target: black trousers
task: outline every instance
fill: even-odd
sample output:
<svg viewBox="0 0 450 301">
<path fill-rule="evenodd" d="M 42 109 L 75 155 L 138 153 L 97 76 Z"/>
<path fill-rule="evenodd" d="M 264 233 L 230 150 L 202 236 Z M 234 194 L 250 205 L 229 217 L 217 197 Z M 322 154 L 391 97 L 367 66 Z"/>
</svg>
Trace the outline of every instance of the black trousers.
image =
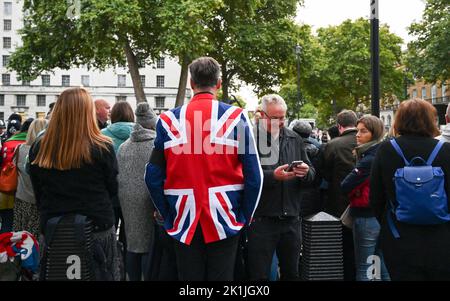
<svg viewBox="0 0 450 301">
<path fill-rule="evenodd" d="M 178 280 L 178 276 L 174 246 L 175 240 L 168 234 L 166 232 L 162 226 L 155 224 L 155 233 L 154 231 L 155 238 L 151 248 L 150 260 L 149 261 L 149 266 L 147 267 L 145 272 L 146 278 L 152 281 L 174 281 Z"/>
<path fill-rule="evenodd" d="M 258 217 L 249 227 L 247 231 L 248 239 L 248 271 L 250 280 L 268 280 L 274 253 L 276 250 L 279 261 L 280 273 L 280 280 L 298 280 L 299 276 L 299 269 L 298 269 L 301 246 L 301 222 L 299 217 L 292 217 L 287 219 L 281 220 L 276 217 Z"/>
<path fill-rule="evenodd" d="M 200 223 L 189 246 L 176 240 L 174 245 L 178 271 L 178 278 L 182 281 L 233 281 L 236 256 L 240 234 L 234 236 L 226 239 L 207 244 L 204 241 Z"/>
</svg>

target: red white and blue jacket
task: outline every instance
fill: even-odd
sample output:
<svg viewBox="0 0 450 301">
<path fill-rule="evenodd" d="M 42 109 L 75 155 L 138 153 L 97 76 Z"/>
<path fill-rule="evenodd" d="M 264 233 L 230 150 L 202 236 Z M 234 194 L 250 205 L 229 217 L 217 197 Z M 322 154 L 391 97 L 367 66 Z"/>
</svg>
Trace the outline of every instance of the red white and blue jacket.
<svg viewBox="0 0 450 301">
<path fill-rule="evenodd" d="M 13 261 L 15 257 L 20 257 L 21 261 L 21 266 L 25 269 L 29 270 L 32 272 L 36 272 L 38 267 L 39 261 L 39 246 L 34 236 L 28 232 L 24 231 L 18 232 L 6 232 L 0 234 L 0 263 L 4 263 L 8 261 Z"/>
<path fill-rule="evenodd" d="M 214 96 L 208 93 L 199 93 L 194 96 L 190 103 L 161 114 L 156 129 L 157 134 L 151 158 L 146 168 L 145 180 L 156 208 L 164 219 L 164 227 L 169 235 L 181 242 L 189 245 L 199 223 L 206 243 L 222 240 L 237 234 L 245 224 L 250 222 L 258 204 L 261 192 L 263 176 L 250 122 L 245 111 L 240 108 L 228 105 L 214 100 Z"/>
</svg>

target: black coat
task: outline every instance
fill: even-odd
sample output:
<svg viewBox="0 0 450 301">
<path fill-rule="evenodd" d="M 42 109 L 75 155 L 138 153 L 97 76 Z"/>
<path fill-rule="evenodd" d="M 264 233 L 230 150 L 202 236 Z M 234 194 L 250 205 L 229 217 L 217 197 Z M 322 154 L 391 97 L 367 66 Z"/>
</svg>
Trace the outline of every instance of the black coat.
<svg viewBox="0 0 450 301">
<path fill-rule="evenodd" d="M 399 240 L 393 237 L 386 220 L 386 210 L 387 200 L 395 201 L 395 187 L 393 179 L 396 169 L 404 167 L 404 162 L 387 140 L 380 145 L 372 166 L 370 193 L 370 203 L 381 225 L 380 240 L 380 245 L 384 253 L 387 267 L 399 264 L 440 270 L 445 269 L 450 273 L 450 223 L 438 225 L 411 225 L 395 221 L 400 236 Z M 438 141 L 432 138 L 412 136 L 403 136 L 396 139 L 399 145 L 408 161 L 415 156 L 419 156 L 426 160 Z M 445 174 L 445 189 L 448 197 L 450 194 L 450 144 L 445 143 L 432 165 L 441 167 Z"/>
<path fill-rule="evenodd" d="M 356 164 L 355 168 L 345 177 L 341 184 L 342 191 L 347 194 L 349 193 L 368 179 L 370 180 L 370 175 L 372 164 L 379 146 L 379 144 L 375 144 L 369 148 L 363 153 L 362 152 L 361 157 Z M 365 207 L 352 207 L 352 203 L 350 211 L 352 216 L 359 217 L 373 217 L 374 215 L 373 211 L 368 203 Z"/>
<path fill-rule="evenodd" d="M 340 217 L 345 210 L 349 203 L 348 196 L 341 190 L 341 183 L 346 176 L 352 171 L 355 165 L 356 161 L 355 157 L 352 152 L 357 145 L 356 140 L 357 129 L 350 129 L 342 133 L 342 135 L 332 140 L 326 144 L 324 151 L 324 162 L 323 160 L 321 175 L 329 182 L 328 197 L 325 206 L 325 211 L 330 214 L 336 217 Z"/>
<path fill-rule="evenodd" d="M 65 214 L 74 213 L 85 215 L 92 219 L 95 225 L 103 229 L 107 229 L 114 225 L 114 215 L 111 202 L 111 198 L 117 194 L 118 186 L 117 178 L 118 170 L 116 156 L 112 145 L 108 145 L 108 151 L 93 148 L 92 152 L 93 160 L 93 164 L 84 164 L 81 168 L 64 171 L 53 169 L 45 169 L 33 164 L 30 165 L 30 175 L 36 198 L 36 204 L 40 213 L 41 219 L 41 230 L 44 230 L 48 219 Z M 41 143 L 37 141 L 30 150 L 29 157 L 29 161 L 33 162 L 37 155 Z"/>
<path fill-rule="evenodd" d="M 255 213 L 255 217 L 268 216 L 285 216 L 296 217 L 300 216 L 300 207 L 302 195 L 302 184 L 305 182 L 313 182 L 315 171 L 307 156 L 302 139 L 294 132 L 286 128 L 280 129 L 280 141 L 277 162 L 271 162 L 274 164 L 264 165 L 264 156 L 265 152 L 261 153 L 260 143 L 262 139 L 267 139 L 270 135 L 264 130 L 259 128 L 256 135 L 257 139 L 258 149 L 263 162 L 262 167 L 264 175 L 263 189 L 259 203 Z M 273 173 L 276 168 L 282 165 L 291 163 L 291 161 L 301 160 L 310 166 L 307 176 L 303 179 L 297 178 L 287 181 L 279 181 L 275 179 Z"/>
</svg>

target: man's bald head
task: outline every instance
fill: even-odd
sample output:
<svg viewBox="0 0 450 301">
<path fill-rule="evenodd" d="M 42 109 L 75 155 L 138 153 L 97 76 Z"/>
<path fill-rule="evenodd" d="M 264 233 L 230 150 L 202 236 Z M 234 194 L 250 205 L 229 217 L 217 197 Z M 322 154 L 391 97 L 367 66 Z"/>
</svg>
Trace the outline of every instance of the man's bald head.
<svg viewBox="0 0 450 301">
<path fill-rule="evenodd" d="M 110 113 L 110 104 L 104 99 L 98 99 L 94 101 L 94 102 L 96 110 L 97 119 L 102 123 L 106 123 L 108 121 Z"/>
</svg>

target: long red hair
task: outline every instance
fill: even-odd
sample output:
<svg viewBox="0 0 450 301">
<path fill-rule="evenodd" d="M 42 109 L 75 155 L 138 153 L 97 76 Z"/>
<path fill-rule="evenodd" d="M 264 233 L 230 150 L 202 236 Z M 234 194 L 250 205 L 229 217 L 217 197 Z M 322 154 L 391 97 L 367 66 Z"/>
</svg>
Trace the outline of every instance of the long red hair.
<svg viewBox="0 0 450 301">
<path fill-rule="evenodd" d="M 81 167 L 83 163 L 92 163 L 92 148 L 97 147 L 101 149 L 108 150 L 107 143 L 112 144 L 111 138 L 102 135 L 98 126 L 96 119 L 94 103 L 89 92 L 82 88 L 71 88 L 62 92 L 55 105 L 52 114 L 48 127 L 42 139 L 38 154 L 32 164 L 36 164 L 40 167 L 50 169 L 67 170 Z"/>
</svg>

